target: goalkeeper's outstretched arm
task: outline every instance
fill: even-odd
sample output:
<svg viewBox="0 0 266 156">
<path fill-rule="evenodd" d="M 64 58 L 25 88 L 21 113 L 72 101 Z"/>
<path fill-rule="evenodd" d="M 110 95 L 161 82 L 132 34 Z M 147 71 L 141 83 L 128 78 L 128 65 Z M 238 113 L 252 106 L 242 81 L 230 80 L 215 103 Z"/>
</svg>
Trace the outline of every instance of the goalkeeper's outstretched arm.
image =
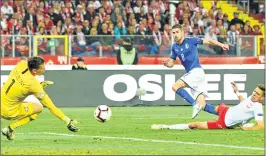
<svg viewBox="0 0 266 156">
<path fill-rule="evenodd" d="M 53 102 L 48 95 L 44 90 L 43 88 L 44 88 L 49 85 L 53 84 L 53 82 L 51 81 L 47 81 L 41 82 L 41 85 L 36 79 L 32 79 L 32 84 L 30 88 L 31 92 L 39 99 L 41 103 L 47 107 L 51 113 L 52 113 L 56 116 L 61 120 L 65 122 L 67 126 L 67 128 L 71 131 L 76 132 L 80 129 L 75 126 L 75 123 L 78 123 L 74 120 L 72 120 L 67 116 L 58 108 L 55 106 Z"/>
<path fill-rule="evenodd" d="M 65 122 L 67 126 L 67 128 L 71 131 L 76 132 L 80 129 L 75 126 L 76 122 L 77 123 L 76 121 L 71 119 L 63 113 L 60 109 L 55 106 L 49 96 L 45 93 L 45 94 L 42 99 L 39 99 L 41 103 L 47 107 L 51 113 L 52 113 L 56 116 L 61 120 Z"/>
</svg>

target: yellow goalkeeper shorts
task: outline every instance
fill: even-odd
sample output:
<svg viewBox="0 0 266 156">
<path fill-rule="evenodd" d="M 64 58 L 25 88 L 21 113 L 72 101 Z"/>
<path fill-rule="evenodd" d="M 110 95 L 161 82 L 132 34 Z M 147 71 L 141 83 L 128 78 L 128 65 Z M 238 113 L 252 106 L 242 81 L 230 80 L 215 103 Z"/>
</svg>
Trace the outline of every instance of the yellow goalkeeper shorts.
<svg viewBox="0 0 266 156">
<path fill-rule="evenodd" d="M 7 106 L 1 105 L 1 117 L 8 120 L 16 120 L 24 118 L 29 116 L 33 114 L 34 110 L 34 104 L 29 102 L 25 103 L 22 103 L 16 104 L 16 107 L 11 107 L 13 108 L 8 107 L 8 104 Z"/>
</svg>

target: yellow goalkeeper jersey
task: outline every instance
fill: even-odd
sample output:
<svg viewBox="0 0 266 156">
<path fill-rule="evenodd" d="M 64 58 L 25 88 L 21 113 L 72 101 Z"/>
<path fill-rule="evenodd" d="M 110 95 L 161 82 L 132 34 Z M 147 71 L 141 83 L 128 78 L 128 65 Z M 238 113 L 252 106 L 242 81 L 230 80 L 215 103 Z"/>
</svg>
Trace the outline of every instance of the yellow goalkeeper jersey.
<svg viewBox="0 0 266 156">
<path fill-rule="evenodd" d="M 47 107 L 52 113 L 60 119 L 63 120 L 68 119 L 63 113 L 62 111 L 55 106 L 49 96 L 47 95 L 39 81 L 31 74 L 28 68 L 28 65 L 26 61 L 20 61 L 10 73 L 8 79 L 5 83 L 1 89 L 1 112 L 4 111 L 11 111 L 17 108 L 24 100 L 27 96 L 32 95 L 33 95 L 39 99 L 41 103 Z"/>
<path fill-rule="evenodd" d="M 42 87 L 40 83 L 30 72 L 26 61 L 20 61 L 10 73 L 7 81 L 6 81 L 1 89 L 1 106 L 8 107 L 11 109 L 24 100 L 27 96 L 31 95 L 35 95 L 38 99 L 42 99 L 45 95 L 45 92 Z"/>
</svg>

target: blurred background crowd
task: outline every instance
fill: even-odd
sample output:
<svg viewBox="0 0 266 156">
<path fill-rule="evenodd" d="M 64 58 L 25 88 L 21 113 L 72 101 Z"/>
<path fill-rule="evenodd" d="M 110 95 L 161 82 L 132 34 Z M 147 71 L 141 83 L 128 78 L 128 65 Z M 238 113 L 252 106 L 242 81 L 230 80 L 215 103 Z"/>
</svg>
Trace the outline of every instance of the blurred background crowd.
<svg viewBox="0 0 266 156">
<path fill-rule="evenodd" d="M 33 43 L 30 37 L 22 35 L 70 35 L 71 51 L 71 56 L 98 56 L 100 51 L 105 55 L 114 55 L 114 52 L 123 42 L 124 37 L 130 38 L 138 51 L 139 55 L 168 55 L 171 48 L 171 25 L 179 23 L 184 25 L 185 34 L 188 36 L 199 36 L 203 38 L 210 38 L 230 45 L 230 50 L 225 52 L 217 47 L 210 47 L 206 46 L 199 49 L 202 55 L 236 55 L 236 43 L 239 35 L 262 35 L 261 25 L 257 24 L 252 26 L 249 20 L 245 20 L 239 17 L 239 12 L 235 12 L 231 15 L 226 13 L 216 0 L 212 1 L 208 1 L 212 5 L 210 9 L 205 8 L 200 0 L 175 1 L 163 0 L 93 0 L 89 1 L 81 0 L 67 0 L 63 1 L 51 0 L 4 0 L 0 2 L 1 10 L 1 35 L 7 35 L 2 37 L 2 44 L 4 48 L 4 52 L 3 56 L 12 56 L 12 42 L 15 41 L 15 56 L 29 56 L 29 44 Z M 39 37 L 38 40 L 38 53 L 43 55 L 52 53 L 49 47 L 52 39 Z M 264 16 L 265 6 L 258 1 L 254 0 L 250 0 L 250 12 L 253 14 L 260 14 Z M 64 41 L 59 39 L 53 43 L 56 45 L 56 55 L 64 54 Z M 170 7 L 171 2 L 175 7 L 174 18 L 171 18 Z M 250 44 L 243 44 L 241 45 L 251 47 L 256 43 L 248 40 L 244 41 Z M 236 1 L 229 1 L 227 2 L 236 4 L 240 2 Z M 12 39 L 9 35 L 19 35 Z M 230 21 L 228 16 L 234 16 Z M 263 16 L 261 20 L 266 20 Z"/>
</svg>

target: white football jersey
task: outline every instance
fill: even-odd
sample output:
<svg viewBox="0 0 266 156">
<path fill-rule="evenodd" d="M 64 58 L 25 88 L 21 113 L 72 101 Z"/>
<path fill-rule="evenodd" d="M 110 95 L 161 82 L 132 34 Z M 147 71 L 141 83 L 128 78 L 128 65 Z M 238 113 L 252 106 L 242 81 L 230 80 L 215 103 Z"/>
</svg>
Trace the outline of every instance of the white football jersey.
<svg viewBox="0 0 266 156">
<path fill-rule="evenodd" d="M 250 96 L 244 100 L 237 105 L 229 108 L 225 116 L 225 123 L 227 127 L 230 127 L 235 126 L 240 124 L 244 124 L 248 122 L 250 120 L 254 118 L 257 120 L 263 121 L 263 108 L 261 103 L 251 101 L 251 96 Z"/>
</svg>

